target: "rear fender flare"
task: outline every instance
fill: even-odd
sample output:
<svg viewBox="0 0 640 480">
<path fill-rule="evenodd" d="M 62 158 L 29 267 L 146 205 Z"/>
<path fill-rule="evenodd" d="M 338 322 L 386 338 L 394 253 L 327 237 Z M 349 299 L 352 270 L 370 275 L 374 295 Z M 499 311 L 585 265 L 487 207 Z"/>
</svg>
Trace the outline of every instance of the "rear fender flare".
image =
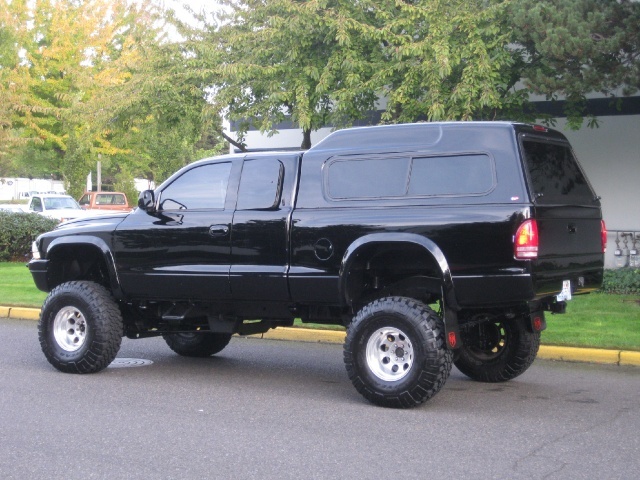
<svg viewBox="0 0 640 480">
<path fill-rule="evenodd" d="M 346 304 L 350 305 L 352 300 L 349 296 L 346 277 L 356 259 L 364 247 L 374 244 L 391 243 L 407 243 L 419 246 L 428 252 L 433 258 L 439 267 L 442 280 L 443 299 L 447 305 L 455 310 L 458 309 L 451 272 L 447 261 L 441 249 L 433 241 L 420 235 L 408 233 L 376 233 L 363 236 L 352 243 L 346 250 L 341 262 L 339 273 L 339 290 L 340 296 Z"/>
</svg>

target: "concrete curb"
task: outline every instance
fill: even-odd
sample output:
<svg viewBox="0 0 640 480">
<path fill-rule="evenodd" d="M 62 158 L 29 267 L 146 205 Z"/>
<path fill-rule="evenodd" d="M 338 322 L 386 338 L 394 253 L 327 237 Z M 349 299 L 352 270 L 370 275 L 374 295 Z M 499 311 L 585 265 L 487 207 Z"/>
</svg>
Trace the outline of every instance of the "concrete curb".
<svg viewBox="0 0 640 480">
<path fill-rule="evenodd" d="M 631 351 L 553 346 L 541 345 L 537 358 L 562 361 L 585 362 L 603 364 L 640 366 L 640 352 Z M 274 340 L 299 341 L 306 342 L 343 344 L 346 332 L 301 328 L 281 327 L 262 334 L 248 336 L 248 338 L 262 338 Z M 39 320 L 40 309 L 30 308 L 0 306 L 0 318 Z"/>
</svg>

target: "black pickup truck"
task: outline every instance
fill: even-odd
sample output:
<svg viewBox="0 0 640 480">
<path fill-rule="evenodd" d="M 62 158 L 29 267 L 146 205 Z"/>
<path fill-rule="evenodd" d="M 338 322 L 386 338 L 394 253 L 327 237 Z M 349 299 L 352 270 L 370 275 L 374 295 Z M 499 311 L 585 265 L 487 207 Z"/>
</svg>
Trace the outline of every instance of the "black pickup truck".
<svg viewBox="0 0 640 480">
<path fill-rule="evenodd" d="M 135 212 L 67 222 L 36 239 L 29 267 L 38 289 L 50 292 L 42 308 L 38 334 L 44 355 L 58 370 L 87 374 L 105 369 L 116 356 L 123 336 L 134 338 L 162 335 L 169 347 L 182 356 L 210 356 L 224 349 L 233 334 L 253 334 L 292 324 L 296 320 L 347 326 L 344 355 L 347 372 L 356 389 L 371 402 L 390 407 L 412 407 L 434 396 L 444 384 L 453 364 L 472 379 L 488 382 L 506 381 L 523 373 L 535 359 L 546 323 L 544 312 L 563 313 L 570 297 L 597 289 L 602 281 L 606 234 L 599 202 L 563 134 L 543 127 L 504 122 L 453 122 L 413 124 L 347 129 L 333 133 L 308 151 L 235 154 L 201 160 L 182 168 L 154 191 L 142 192 Z"/>
</svg>

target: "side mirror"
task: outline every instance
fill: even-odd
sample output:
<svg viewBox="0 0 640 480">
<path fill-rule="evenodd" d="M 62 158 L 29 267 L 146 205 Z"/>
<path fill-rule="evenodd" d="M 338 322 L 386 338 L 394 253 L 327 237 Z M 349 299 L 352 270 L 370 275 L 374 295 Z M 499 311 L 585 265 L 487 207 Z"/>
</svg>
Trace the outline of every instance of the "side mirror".
<svg viewBox="0 0 640 480">
<path fill-rule="evenodd" d="M 155 199 L 153 190 L 146 190 L 141 192 L 138 199 L 138 207 L 143 210 L 149 213 L 153 213 L 155 210 Z"/>
</svg>

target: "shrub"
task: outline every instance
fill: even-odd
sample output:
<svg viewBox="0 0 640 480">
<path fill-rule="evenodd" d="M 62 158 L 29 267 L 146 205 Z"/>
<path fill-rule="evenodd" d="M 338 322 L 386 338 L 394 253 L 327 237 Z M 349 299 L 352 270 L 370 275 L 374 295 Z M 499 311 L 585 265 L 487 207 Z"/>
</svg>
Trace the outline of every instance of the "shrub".
<svg viewBox="0 0 640 480">
<path fill-rule="evenodd" d="M 27 255 L 31 252 L 31 244 L 39 234 L 52 230 L 58 224 L 58 220 L 49 218 L 33 213 L 20 213 L 0 211 L 0 261 L 17 261 L 26 260 Z"/>
<path fill-rule="evenodd" d="M 640 294 L 640 268 L 628 268 L 612 269 L 605 270 L 602 291 L 606 293 L 617 294 Z"/>
</svg>

